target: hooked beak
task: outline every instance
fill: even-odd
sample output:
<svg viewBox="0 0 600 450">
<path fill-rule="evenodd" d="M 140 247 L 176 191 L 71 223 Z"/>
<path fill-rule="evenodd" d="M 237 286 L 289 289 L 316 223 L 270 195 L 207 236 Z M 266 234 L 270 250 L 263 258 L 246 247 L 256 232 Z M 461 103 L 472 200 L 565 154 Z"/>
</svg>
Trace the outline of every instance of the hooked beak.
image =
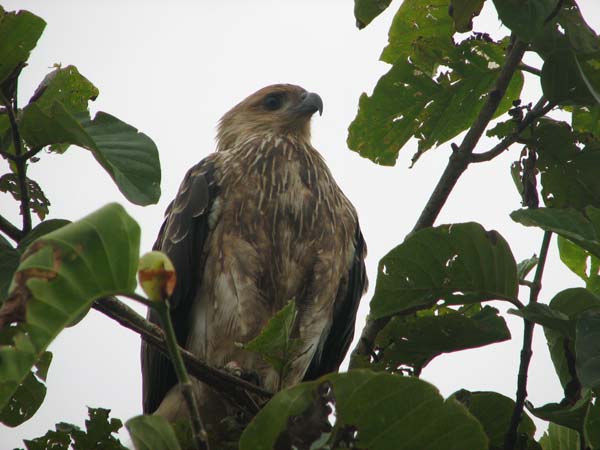
<svg viewBox="0 0 600 450">
<path fill-rule="evenodd" d="M 323 103 L 321 98 L 317 93 L 307 92 L 302 95 L 302 100 L 300 104 L 295 108 L 295 112 L 302 115 L 307 114 L 311 115 L 318 111 L 320 116 L 322 115 L 323 107 Z"/>
</svg>

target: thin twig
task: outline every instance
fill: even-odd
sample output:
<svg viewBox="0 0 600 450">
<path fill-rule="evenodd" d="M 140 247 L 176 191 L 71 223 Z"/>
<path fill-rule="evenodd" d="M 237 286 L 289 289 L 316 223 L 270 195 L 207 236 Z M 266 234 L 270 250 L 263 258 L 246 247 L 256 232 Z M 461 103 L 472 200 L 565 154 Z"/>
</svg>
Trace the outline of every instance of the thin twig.
<svg viewBox="0 0 600 450">
<path fill-rule="evenodd" d="M 531 66 L 524 63 L 520 63 L 519 65 L 519 69 L 523 71 L 528 72 L 537 76 L 541 76 L 541 70 L 537 68 Z"/>
<path fill-rule="evenodd" d="M 227 372 L 212 367 L 201 361 L 188 351 L 180 347 L 184 362 L 190 374 L 202 382 L 220 391 L 237 404 L 244 405 L 250 410 L 257 412 L 254 403 L 248 398 L 248 393 L 256 395 L 263 400 L 267 400 L 272 397 L 272 393 L 254 384 L 248 382 Z M 139 334 L 146 343 L 153 346 L 163 353 L 168 356 L 167 349 L 162 329 L 146 320 L 131 308 L 113 297 L 106 297 L 96 301 L 92 307 L 125 327 Z"/>
<path fill-rule="evenodd" d="M 517 127 L 517 131 L 508 136 L 490 150 L 482 153 L 473 153 L 471 156 L 471 161 L 476 163 L 489 161 L 498 156 L 511 146 L 513 143 L 517 141 L 520 135 L 524 130 L 538 119 L 544 116 L 557 105 L 554 103 L 545 104 L 546 100 L 543 96 L 532 109 L 526 114 L 524 118 Z"/>
<path fill-rule="evenodd" d="M 532 354 L 532 345 L 534 322 L 524 319 L 523 345 L 521 350 L 519 372 L 518 370 L 517 390 L 515 404 L 508 431 L 505 436 L 504 446 L 504 450 L 514 450 L 517 438 L 517 429 L 520 423 L 527 394 L 527 383 L 528 369 Z M 537 302 L 539 293 L 542 286 L 541 282 L 552 234 L 550 231 L 545 231 L 542 242 L 539 259 L 530 293 L 529 304 L 533 304 Z"/>
<path fill-rule="evenodd" d="M 23 237 L 24 233 L 5 218 L 0 215 L 0 231 L 1 231 L 14 241 L 18 243 Z"/>
<path fill-rule="evenodd" d="M 476 145 L 492 118 L 504 95 L 512 77 L 523 57 L 527 44 L 517 39 L 509 52 L 492 90 L 489 94 L 476 120 L 465 136 L 460 146 L 451 154 L 446 168 L 423 210 L 414 227 L 413 232 L 433 225 L 439 213 L 443 207 L 458 179 L 467 168 L 471 161 L 471 155 Z M 389 322 L 390 317 L 373 320 L 368 320 L 362 332 L 361 337 L 352 354 L 350 365 L 355 365 L 362 356 L 371 355 L 376 337 L 380 330 Z"/>
<path fill-rule="evenodd" d="M 20 193 L 21 207 L 21 212 L 23 219 L 22 231 L 26 234 L 31 230 L 32 224 L 31 213 L 29 205 L 29 193 L 27 185 L 27 179 L 26 175 L 27 169 L 27 164 L 26 160 L 20 158 L 23 153 L 21 145 L 21 140 L 18 126 L 14 112 L 13 107 L 1 91 L 0 94 L 0 99 L 6 107 L 6 109 L 11 127 L 16 160 L 15 161 L 17 175 Z"/>
<path fill-rule="evenodd" d="M 192 383 L 184 364 L 170 316 L 168 300 L 164 302 L 157 302 L 152 306 L 158 314 L 165 333 L 165 336 L 168 349 L 179 384 L 180 388 L 188 409 L 193 433 L 197 448 L 197 450 L 210 450 L 208 438 L 200 413 L 197 401 L 195 397 Z"/>
</svg>

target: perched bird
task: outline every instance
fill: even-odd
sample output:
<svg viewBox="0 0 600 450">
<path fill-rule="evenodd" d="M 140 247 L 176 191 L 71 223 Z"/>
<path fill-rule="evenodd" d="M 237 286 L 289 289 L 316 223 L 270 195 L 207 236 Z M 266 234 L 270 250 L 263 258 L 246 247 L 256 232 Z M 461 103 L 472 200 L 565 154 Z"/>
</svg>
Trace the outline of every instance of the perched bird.
<svg viewBox="0 0 600 450">
<path fill-rule="evenodd" d="M 279 84 L 266 87 L 249 96 L 223 116 L 218 126 L 217 150 L 188 170 L 175 198 L 168 207 L 155 247 L 170 256 L 176 270 L 177 284 L 171 300 L 171 313 L 179 343 L 208 364 L 221 368 L 231 363 L 256 376 L 261 386 L 273 391 L 338 369 L 352 340 L 358 303 L 367 286 L 364 262 L 366 248 L 354 208 L 334 180 L 322 157 L 310 144 L 310 119 L 315 112 L 322 112 L 322 98 L 295 85 Z M 242 349 L 236 343 L 249 341 L 258 335 L 269 319 L 293 298 L 298 310 L 293 335 L 303 343 L 284 380 L 258 354 Z M 176 377 L 169 360 L 155 349 L 142 344 L 143 413 L 157 413 L 172 421 L 185 414 L 186 409 L 176 386 Z M 201 414 L 208 424 L 215 424 L 229 413 L 225 401 L 213 389 L 198 382 L 197 391 Z M 149 320 L 158 322 L 151 311 Z"/>
</svg>

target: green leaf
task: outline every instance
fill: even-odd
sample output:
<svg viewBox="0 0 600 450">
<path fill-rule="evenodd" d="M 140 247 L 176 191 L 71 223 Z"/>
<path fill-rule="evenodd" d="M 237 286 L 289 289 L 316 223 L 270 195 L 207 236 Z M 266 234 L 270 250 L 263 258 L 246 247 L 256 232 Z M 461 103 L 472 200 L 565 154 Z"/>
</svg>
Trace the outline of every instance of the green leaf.
<svg viewBox="0 0 600 450">
<path fill-rule="evenodd" d="M 291 338 L 297 314 L 297 311 L 294 300 L 291 300 L 269 320 L 259 335 L 246 344 L 243 344 L 243 348 L 260 354 L 279 374 L 281 380 L 285 377 L 301 345 L 301 340 Z"/>
<path fill-rule="evenodd" d="M 532 257 L 527 259 L 523 260 L 517 264 L 517 275 L 519 280 L 525 280 L 530 271 L 537 265 L 539 260 L 537 256 L 533 255 Z"/>
<path fill-rule="evenodd" d="M 600 388 L 600 308 L 588 310 L 582 313 L 577 322 L 576 329 L 575 349 L 577 374 L 582 385 L 592 389 L 596 389 Z"/>
<path fill-rule="evenodd" d="M 355 0 L 354 5 L 354 13 L 356 20 L 356 26 L 360 29 L 364 28 L 375 18 L 385 11 L 391 2 L 391 0 Z"/>
<path fill-rule="evenodd" d="M 13 72 L 16 68 L 27 60 L 31 51 L 36 45 L 44 29 L 46 24 L 44 20 L 27 11 L 11 12 L 5 12 L 0 6 L 0 83 L 4 82 Z"/>
<path fill-rule="evenodd" d="M 160 416 L 155 415 L 147 416 L 141 415 L 128 420 L 125 425 L 130 434 L 136 450 L 153 450 L 157 449 L 166 450 L 180 450 L 180 446 L 177 440 L 175 433 L 167 420 Z"/>
<path fill-rule="evenodd" d="M 126 198 L 133 203 L 140 205 L 156 203 L 160 196 L 160 165 L 157 148 L 150 138 L 133 127 L 106 113 L 98 112 L 92 121 L 87 113 L 71 114 L 61 102 L 55 101 L 45 111 L 34 101 L 24 109 L 21 124 L 22 135 L 31 147 L 35 148 L 53 144 L 73 144 L 90 150 L 95 158 L 110 175 Z"/>
<path fill-rule="evenodd" d="M 26 178 L 26 183 L 29 196 L 29 206 L 31 211 L 37 214 L 40 220 L 44 220 L 49 211 L 50 202 L 46 197 L 39 184 L 30 178 Z M 16 173 L 6 173 L 0 177 L 0 192 L 6 192 L 11 194 L 15 200 L 20 201 L 21 198 L 20 187 Z"/>
<path fill-rule="evenodd" d="M 0 305 L 7 296 L 9 286 L 11 282 L 13 275 L 19 264 L 20 253 L 0 234 Z"/>
<path fill-rule="evenodd" d="M 553 423 L 549 423 L 548 430 L 544 434 L 540 440 L 543 450 L 580 450 L 580 443 L 579 434 L 575 431 L 569 428 L 560 426 Z"/>
<path fill-rule="evenodd" d="M 483 6 L 484 0 L 450 0 L 450 15 L 453 19 L 456 31 L 461 32 L 467 32 L 472 30 L 473 26 L 472 21 L 475 16 L 479 15 Z"/>
<path fill-rule="evenodd" d="M 499 450 L 503 449 L 506 431 L 509 427 L 515 405 L 514 400 L 495 392 L 470 392 L 463 389 L 452 395 L 452 397 L 464 404 L 472 415 L 481 423 L 489 439 L 490 446 L 489 450 Z M 524 413 L 519 424 L 518 429 L 519 434 L 524 434 L 533 439 L 536 428 L 531 418 L 525 413 Z"/>
<path fill-rule="evenodd" d="M 564 389 L 568 390 L 573 380 L 575 368 L 574 367 L 575 355 L 574 340 L 560 332 L 550 328 L 544 328 L 544 332 L 547 340 L 551 357 L 560 381 Z M 562 291 L 555 295 L 549 304 L 550 308 L 555 311 L 565 314 L 569 317 L 571 330 L 576 327 L 577 321 L 581 314 L 587 310 L 600 308 L 600 298 L 584 288 L 570 288 Z"/>
<path fill-rule="evenodd" d="M 589 390 L 585 395 L 573 404 L 563 403 L 551 403 L 537 408 L 533 408 L 528 406 L 528 410 L 535 416 L 541 419 L 552 422 L 559 425 L 567 427 L 582 433 L 585 418 L 587 414 L 590 404 L 591 396 Z"/>
<path fill-rule="evenodd" d="M 558 247 L 561 260 L 570 270 L 586 282 L 586 288 L 598 295 L 600 292 L 600 277 L 599 273 L 600 265 L 600 259 L 567 239 L 559 235 L 558 242 Z"/>
<path fill-rule="evenodd" d="M 50 219 L 45 221 L 41 222 L 37 225 L 19 242 L 18 249 L 21 252 L 25 251 L 28 246 L 37 239 L 72 222 L 65 219 Z"/>
<path fill-rule="evenodd" d="M 336 420 L 333 432 L 349 425 L 356 428 L 358 435 L 358 447 L 381 450 L 411 450 L 415 449 L 440 450 L 487 450 L 487 439 L 479 422 L 469 414 L 465 408 L 453 399 L 444 400 L 435 387 L 419 379 L 355 369 L 347 373 L 328 375 L 317 381 L 300 384 L 280 392 L 262 409 L 245 430 L 240 441 L 240 450 L 271 450 L 289 422 L 295 420 L 290 416 L 299 416 L 311 405 L 312 394 L 325 379 L 332 383 L 332 394 L 335 398 Z"/>
<path fill-rule="evenodd" d="M 586 23 L 577 4 L 574 0 L 564 0 L 557 16 L 558 23 L 563 27 L 570 48 L 580 55 L 585 54 L 589 54 L 600 50 L 600 39 L 593 29 Z"/>
<path fill-rule="evenodd" d="M 88 80 L 80 74 L 75 66 L 68 66 L 64 68 L 58 67 L 47 75 L 37 88 L 30 102 L 35 104 L 48 115 L 55 101 L 60 102 L 69 113 L 74 114 L 88 112 L 88 100 L 95 100 L 99 93 L 98 89 Z M 62 153 L 68 148 L 68 144 L 53 144 L 51 149 Z"/>
<path fill-rule="evenodd" d="M 499 16 L 503 24 L 514 32 L 523 41 L 530 42 L 540 33 L 546 21 L 555 9 L 557 0 L 493 0 L 495 6 Z"/>
<path fill-rule="evenodd" d="M 597 86 L 595 82 L 600 75 L 600 69 L 595 65 L 589 65 L 585 60 L 580 62 L 578 57 L 572 50 L 559 50 L 554 52 L 546 59 L 542 68 L 541 79 L 541 83 L 544 95 L 549 101 L 564 105 L 592 105 L 600 103 L 600 96 L 598 93 L 600 86 Z M 591 72 L 589 77 L 584 68 L 584 67 Z"/>
<path fill-rule="evenodd" d="M 448 304 L 460 304 L 475 303 L 491 299 L 508 300 L 516 299 L 518 284 L 515 260 L 506 241 L 495 231 L 486 231 L 478 223 L 466 223 L 447 225 L 421 230 L 408 237 L 406 241 L 389 252 L 379 263 L 378 274 L 374 297 L 371 302 L 371 317 L 375 319 L 415 309 L 424 309 L 443 299 Z"/>
<path fill-rule="evenodd" d="M 52 359 L 52 353 L 46 352 L 42 354 L 35 366 L 36 370 L 29 373 L 25 378 L 7 404 L 0 412 L 0 422 L 9 427 L 15 427 L 30 419 L 37 411 L 42 404 L 46 394 L 46 389 L 45 382 L 50 363 Z"/>
<path fill-rule="evenodd" d="M 531 303 L 520 309 L 512 309 L 508 310 L 509 313 L 523 318 L 551 329 L 556 330 L 565 335 L 574 335 L 574 331 L 571 326 L 567 315 L 554 310 L 547 305 L 538 303 Z"/>
<path fill-rule="evenodd" d="M 600 138 L 600 107 L 598 106 L 591 107 L 587 106 L 580 107 L 572 107 L 572 121 L 571 123 L 574 130 L 581 133 L 592 133 L 596 138 Z"/>
<path fill-rule="evenodd" d="M 413 158 L 413 163 L 427 150 L 450 140 L 471 126 L 494 84 L 504 60 L 503 44 L 470 38 L 455 46 L 446 35 L 443 39 L 418 38 L 409 48 L 416 49 L 409 54 L 402 54 L 387 74 L 380 78 L 371 96 L 361 95 L 358 114 L 349 127 L 348 147 L 380 165 L 394 165 L 401 148 L 414 136 L 418 141 L 418 152 Z M 523 82 L 522 74 L 518 71 L 513 77 L 506 94 L 495 114 L 495 118 L 510 109 L 512 101 L 519 97 Z M 393 58 L 410 43 L 402 42 L 393 47 L 391 41 L 382 58 Z M 436 71 L 437 65 L 443 65 L 447 70 Z M 401 9 L 407 4 L 408 0 L 403 3 Z"/>
<path fill-rule="evenodd" d="M 584 433 L 586 441 L 594 448 L 600 448 L 600 402 L 597 398 L 594 403 L 590 407 L 584 423 Z"/>
<path fill-rule="evenodd" d="M 434 315 L 422 316 L 395 316 L 378 335 L 376 339 L 377 361 L 376 366 L 392 372 L 405 371 L 407 366 L 411 368 L 413 373 L 419 373 L 432 359 L 441 354 L 492 344 L 510 339 L 510 333 L 503 318 L 498 315 L 498 311 L 490 306 L 486 306 L 474 314 L 470 315 L 463 312 L 451 310 L 445 313 L 438 312 Z"/>
<path fill-rule="evenodd" d="M 95 299 L 117 292 L 131 292 L 135 289 L 140 237 L 139 225 L 117 204 L 110 204 L 86 217 L 47 234 L 30 245 L 22 258 L 3 309 L 26 310 L 25 322 L 13 328 L 15 332 L 11 345 L 0 346 L 0 409 L 4 406 L 48 346 L 61 330 L 87 310 Z M 14 318 L 3 316 L 8 324 L 22 319 L 18 314 Z"/>
</svg>

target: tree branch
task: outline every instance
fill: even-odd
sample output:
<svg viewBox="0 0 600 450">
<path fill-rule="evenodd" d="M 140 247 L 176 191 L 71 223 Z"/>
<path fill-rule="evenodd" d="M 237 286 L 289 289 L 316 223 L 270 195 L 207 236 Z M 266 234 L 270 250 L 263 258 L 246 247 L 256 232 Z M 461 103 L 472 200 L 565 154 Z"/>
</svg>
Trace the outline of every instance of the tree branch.
<svg viewBox="0 0 600 450">
<path fill-rule="evenodd" d="M 196 358 L 193 354 L 183 348 L 179 347 L 186 367 L 190 374 L 202 382 L 222 392 L 233 402 L 254 414 L 258 411 L 255 401 L 250 397 L 249 392 L 265 401 L 272 397 L 272 393 L 254 384 L 248 382 L 229 373 L 210 366 Z M 93 308 L 121 324 L 123 326 L 139 334 L 146 343 L 153 346 L 168 356 L 166 341 L 162 329 L 146 320 L 132 309 L 114 297 L 108 297 L 97 300 L 94 304 Z"/>
<path fill-rule="evenodd" d="M 536 104 L 532 110 L 528 112 L 524 118 L 517 127 L 517 131 L 508 136 L 490 150 L 482 153 L 473 153 L 471 156 L 471 161 L 476 163 L 489 161 L 498 156 L 517 140 L 522 132 L 539 118 L 544 116 L 552 109 L 556 106 L 554 103 L 549 103 L 545 106 L 546 100 L 543 96 Z"/>
<path fill-rule="evenodd" d="M 27 164 L 26 160 L 21 158 L 23 153 L 21 145 L 21 140 L 17 122 L 14 113 L 13 106 L 4 95 L 4 94 L 0 92 L 0 99 L 5 105 L 11 127 L 13 142 L 15 149 L 15 162 L 21 201 L 21 213 L 23 217 L 23 222 L 22 231 L 26 234 L 31 230 L 32 224 L 31 213 L 29 205 L 29 193 L 27 185 L 27 179 L 26 175 L 27 169 Z"/>
<path fill-rule="evenodd" d="M 523 71 L 528 72 L 537 76 L 541 76 L 541 70 L 537 68 L 531 66 L 524 63 L 520 63 L 519 65 L 519 69 Z"/>
<path fill-rule="evenodd" d="M 18 243 L 23 237 L 24 233 L 15 226 L 0 214 L 0 231 L 1 231 L 14 241 Z"/>
<path fill-rule="evenodd" d="M 505 436 L 504 446 L 504 450 L 514 450 L 517 438 L 517 429 L 522 416 L 525 400 L 527 396 L 527 383 L 528 369 L 532 354 L 532 343 L 534 323 L 524 319 L 523 345 L 521 350 L 520 363 L 518 374 L 516 400 L 508 431 Z M 529 304 L 536 303 L 541 289 L 541 282 L 552 234 L 550 231 L 546 231 L 543 237 L 538 264 L 532 285 L 530 291 Z"/>
<path fill-rule="evenodd" d="M 476 120 L 465 136 L 460 146 L 451 154 L 446 168 L 423 210 L 414 227 L 413 232 L 427 227 L 432 226 L 459 178 L 471 162 L 472 153 L 477 143 L 491 120 L 505 93 L 510 81 L 520 62 L 527 47 L 525 43 L 517 39 L 513 44 L 492 90 L 489 94 Z M 373 320 L 368 320 L 362 332 L 361 337 L 351 356 L 350 366 L 356 364 L 362 355 L 366 356 L 372 353 L 375 339 L 380 330 L 389 322 L 390 317 Z"/>
</svg>

